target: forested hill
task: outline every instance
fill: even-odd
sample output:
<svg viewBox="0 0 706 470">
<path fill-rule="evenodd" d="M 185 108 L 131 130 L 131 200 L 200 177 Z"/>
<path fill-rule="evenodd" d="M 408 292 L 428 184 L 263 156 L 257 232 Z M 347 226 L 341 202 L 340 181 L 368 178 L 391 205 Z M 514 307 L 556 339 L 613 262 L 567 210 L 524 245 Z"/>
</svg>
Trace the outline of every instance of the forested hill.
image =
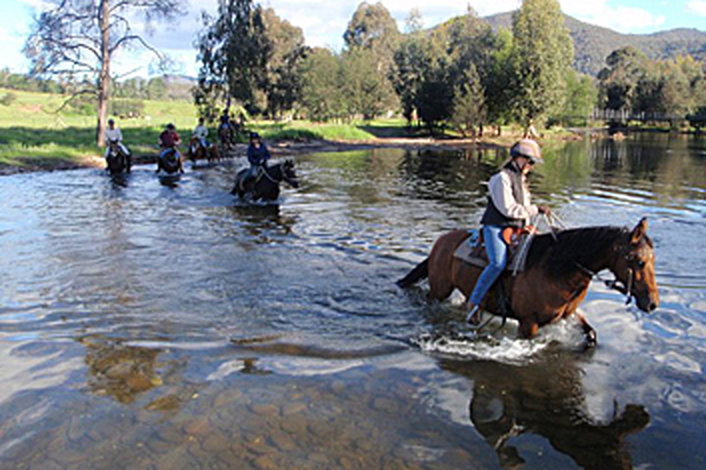
<svg viewBox="0 0 706 470">
<path fill-rule="evenodd" d="M 706 60 L 706 32 L 695 29 L 676 29 L 643 35 L 635 34 L 622 34 L 610 29 L 586 23 L 565 14 L 565 23 L 569 30 L 574 42 L 575 51 L 574 66 L 577 70 L 595 76 L 603 67 L 607 56 L 614 50 L 624 46 L 632 46 L 640 50 L 652 59 L 672 58 L 679 54 L 689 54 L 700 60 Z M 512 28 L 512 11 L 484 17 L 494 30 L 500 27 Z"/>
</svg>

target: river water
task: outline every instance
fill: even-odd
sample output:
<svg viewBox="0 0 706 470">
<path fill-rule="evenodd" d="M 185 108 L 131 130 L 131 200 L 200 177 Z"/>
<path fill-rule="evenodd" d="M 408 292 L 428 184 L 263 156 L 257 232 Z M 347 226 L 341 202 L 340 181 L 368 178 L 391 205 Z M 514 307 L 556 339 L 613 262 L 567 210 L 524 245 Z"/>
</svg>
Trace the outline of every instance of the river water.
<svg viewBox="0 0 706 470">
<path fill-rule="evenodd" d="M 393 283 L 426 256 L 435 238 L 451 228 L 476 225 L 485 204 L 486 181 L 507 155 L 497 151 L 447 153 L 385 150 L 305 155 L 295 159 L 302 188 L 285 190 L 279 206 L 249 207 L 235 203 L 228 192 L 241 160 L 190 171 L 176 181 L 159 180 L 151 167 L 139 166 L 125 180 L 113 181 L 97 169 L 0 177 L 0 383 L 0 468 L 209 468 L 408 468 L 412 469 L 491 468 L 706 468 L 706 317 L 706 139 L 650 134 L 615 142 L 607 140 L 573 142 L 546 152 L 546 162 L 532 175 L 535 200 L 549 203 L 568 225 L 634 225 L 646 215 L 655 247 L 661 307 L 649 316 L 624 303 L 624 298 L 595 281 L 581 309 L 598 333 L 598 347 L 585 351 L 575 321 L 549 326 L 533 341 L 516 340 L 512 323 L 491 339 L 465 340 L 460 295 L 439 304 L 425 301 L 426 285 L 402 291 Z"/>
</svg>

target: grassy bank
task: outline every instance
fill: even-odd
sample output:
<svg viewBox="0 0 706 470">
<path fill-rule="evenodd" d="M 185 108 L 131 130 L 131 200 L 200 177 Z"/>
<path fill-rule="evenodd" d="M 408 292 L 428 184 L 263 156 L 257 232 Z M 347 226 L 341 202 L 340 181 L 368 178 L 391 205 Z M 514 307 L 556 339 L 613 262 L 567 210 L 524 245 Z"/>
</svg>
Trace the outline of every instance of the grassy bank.
<svg viewBox="0 0 706 470">
<path fill-rule="evenodd" d="M 13 97 L 8 103 L 0 104 L 0 169 L 41 169 L 64 168 L 79 166 L 103 154 L 104 149 L 95 145 L 95 116 L 76 113 L 66 108 L 59 111 L 65 98 L 59 95 L 16 91 L 0 89 L 0 97 L 11 93 Z M 343 123 L 315 123 L 307 121 L 274 122 L 270 121 L 257 121 L 246 123 L 247 131 L 258 131 L 268 142 L 279 141 L 307 142 L 320 140 L 356 143 L 363 142 L 383 145 L 403 140 L 412 146 L 415 140 L 429 141 L 429 134 L 424 129 L 408 129 L 403 119 L 385 119 L 372 121 Z M 197 120 L 197 109 L 191 103 L 168 101 L 146 101 L 144 103 L 144 114 L 138 118 L 117 120 L 125 141 L 135 155 L 156 155 L 158 135 L 167 123 L 173 122 L 184 140 L 188 139 Z M 488 135 L 483 140 L 488 143 L 507 146 L 516 140 L 520 130 L 516 128 L 503 128 L 502 136 L 496 137 Z M 565 131 L 546 131 L 542 140 L 546 142 L 563 140 L 569 134 Z M 215 127 L 210 129 L 211 140 L 216 141 Z M 453 142 L 455 135 L 450 133 L 444 142 Z"/>
</svg>

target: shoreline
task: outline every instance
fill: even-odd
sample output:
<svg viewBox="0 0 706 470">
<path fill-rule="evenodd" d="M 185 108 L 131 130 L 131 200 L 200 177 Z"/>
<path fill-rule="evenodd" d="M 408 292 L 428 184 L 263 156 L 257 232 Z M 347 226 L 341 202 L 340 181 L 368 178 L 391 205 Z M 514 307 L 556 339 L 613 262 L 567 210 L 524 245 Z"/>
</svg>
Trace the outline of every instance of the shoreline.
<svg viewBox="0 0 706 470">
<path fill-rule="evenodd" d="M 517 139 L 517 135 L 509 133 L 499 137 L 490 137 L 484 140 L 456 138 L 378 138 L 374 140 L 322 140 L 300 141 L 289 140 L 273 141 L 269 143 L 269 148 L 273 156 L 300 155 L 310 153 L 322 153 L 393 148 L 416 150 L 436 150 L 440 151 L 506 149 Z M 0 164 L 0 176 L 46 171 L 58 171 L 88 168 L 104 168 L 105 164 L 103 156 L 91 155 L 72 160 L 62 159 L 47 159 L 27 157 L 16 157 L 24 163 L 18 165 Z M 584 138 L 586 130 L 572 129 L 565 135 L 544 137 L 545 145 L 558 141 L 578 140 Z M 157 154 L 141 154 L 133 156 L 133 164 L 156 164 Z M 235 144 L 236 157 L 230 156 L 224 158 L 237 158 L 245 156 L 247 144 Z"/>
</svg>

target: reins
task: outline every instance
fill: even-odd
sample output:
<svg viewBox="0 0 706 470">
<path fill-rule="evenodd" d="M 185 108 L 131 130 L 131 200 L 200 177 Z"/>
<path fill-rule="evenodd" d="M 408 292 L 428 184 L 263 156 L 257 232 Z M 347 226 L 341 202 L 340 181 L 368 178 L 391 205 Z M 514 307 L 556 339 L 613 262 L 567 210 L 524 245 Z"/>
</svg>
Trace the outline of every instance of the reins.
<svg viewBox="0 0 706 470">
<path fill-rule="evenodd" d="M 283 180 L 276 180 L 271 177 L 267 170 L 267 167 L 263 165 L 262 167 L 262 171 L 265 177 L 273 183 L 278 184 L 278 183 Z"/>
<path fill-rule="evenodd" d="M 588 275 L 591 279 L 595 279 L 603 282 L 605 286 L 626 295 L 626 305 L 630 303 L 632 295 L 631 293 L 633 281 L 633 269 L 628 266 L 628 277 L 627 286 L 623 286 L 617 278 L 617 275 L 613 280 L 603 278 L 599 272 L 594 272 L 576 261 L 575 264 L 584 274 Z M 551 213 L 548 218 L 546 214 L 542 214 L 547 225 L 555 241 L 559 241 L 553 227 L 552 223 L 555 223 L 560 229 L 565 230 L 566 226 L 555 214 Z"/>
</svg>

